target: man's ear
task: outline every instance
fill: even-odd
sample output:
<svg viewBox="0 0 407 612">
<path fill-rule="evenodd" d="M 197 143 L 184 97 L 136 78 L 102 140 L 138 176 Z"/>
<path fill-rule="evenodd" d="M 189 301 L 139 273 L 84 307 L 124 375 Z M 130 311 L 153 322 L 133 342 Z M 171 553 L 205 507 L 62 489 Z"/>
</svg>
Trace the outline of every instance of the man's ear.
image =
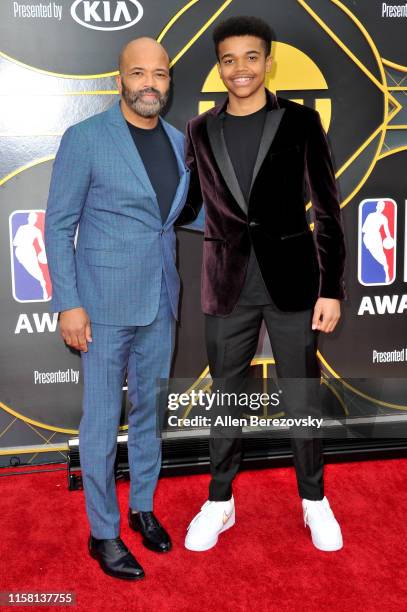
<svg viewBox="0 0 407 612">
<path fill-rule="evenodd" d="M 119 74 L 115 76 L 117 87 L 120 95 L 122 94 L 122 90 L 121 75 Z"/>
<path fill-rule="evenodd" d="M 273 60 L 272 56 L 270 55 L 266 57 L 266 73 L 270 73 L 271 71 Z"/>
</svg>

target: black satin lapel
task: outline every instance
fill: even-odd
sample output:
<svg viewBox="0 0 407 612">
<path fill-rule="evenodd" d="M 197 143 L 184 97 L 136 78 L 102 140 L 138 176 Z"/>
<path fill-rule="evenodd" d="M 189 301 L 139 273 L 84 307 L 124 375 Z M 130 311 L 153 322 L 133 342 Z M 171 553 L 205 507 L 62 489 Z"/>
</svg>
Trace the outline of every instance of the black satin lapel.
<svg viewBox="0 0 407 612">
<path fill-rule="evenodd" d="M 250 191 L 250 193 L 258 173 L 270 148 L 280 124 L 283 115 L 285 110 L 284 108 L 280 108 L 267 112 L 263 132 L 253 173 Z"/>
<path fill-rule="evenodd" d="M 207 120 L 207 131 L 212 150 L 217 163 L 223 177 L 230 191 L 238 204 L 246 215 L 248 211 L 248 207 L 239 184 L 230 158 L 227 149 L 223 131 L 223 121 L 221 117 L 217 116 L 208 115 Z"/>
</svg>

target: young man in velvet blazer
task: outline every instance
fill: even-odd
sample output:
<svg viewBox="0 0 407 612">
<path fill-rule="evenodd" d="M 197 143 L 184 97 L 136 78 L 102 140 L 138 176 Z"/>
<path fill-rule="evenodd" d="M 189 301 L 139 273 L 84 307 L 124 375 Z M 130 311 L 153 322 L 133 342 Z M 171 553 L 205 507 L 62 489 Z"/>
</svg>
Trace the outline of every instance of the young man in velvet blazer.
<svg viewBox="0 0 407 612">
<path fill-rule="evenodd" d="M 340 300 L 344 298 L 343 276 L 345 248 L 335 176 L 326 137 L 317 111 L 274 95 L 265 88 L 265 77 L 271 66 L 271 30 L 265 21 L 251 17 L 234 17 L 220 24 L 213 35 L 221 78 L 228 91 L 227 101 L 190 121 L 187 126 L 186 163 L 190 171 L 190 197 L 176 224 L 188 223 L 197 217 L 203 201 L 205 208 L 202 297 L 209 368 L 212 378 L 234 379 L 245 378 L 256 351 L 261 323 L 265 321 L 274 354 L 278 378 L 320 379 L 320 371 L 316 355 L 319 332 L 331 333 L 340 319 Z M 211 471 L 209 498 L 188 528 L 185 545 L 189 550 L 206 551 L 217 543 L 219 534 L 235 524 L 235 508 L 231 485 L 241 459 L 241 438 L 227 435 L 210 439 Z M 322 440 L 314 436 L 290 438 L 305 524 L 309 526 L 314 545 L 321 550 L 338 550 L 343 544 L 340 527 L 324 494 Z M 306 218 L 306 203 L 312 201 L 315 224 L 313 233 Z"/>
</svg>

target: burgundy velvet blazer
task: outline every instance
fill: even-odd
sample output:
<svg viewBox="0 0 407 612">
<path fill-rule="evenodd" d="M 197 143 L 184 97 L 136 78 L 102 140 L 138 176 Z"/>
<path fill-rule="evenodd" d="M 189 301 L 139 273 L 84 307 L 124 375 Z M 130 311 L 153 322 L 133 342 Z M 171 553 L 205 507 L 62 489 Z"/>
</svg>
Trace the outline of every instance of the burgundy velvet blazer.
<svg viewBox="0 0 407 612">
<path fill-rule="evenodd" d="M 190 171 L 190 188 L 186 205 L 177 221 L 177 225 L 187 224 L 196 218 L 204 202 L 205 210 L 201 296 L 203 312 L 211 315 L 226 316 L 231 313 L 239 297 L 245 278 L 251 246 L 253 246 L 265 284 L 275 305 L 283 311 L 296 311 L 312 308 L 318 296 L 341 299 L 345 297 L 342 277 L 344 268 L 345 250 L 338 195 L 330 152 L 318 112 L 312 109 L 275 96 L 267 90 L 267 115 L 255 167 L 248 203 L 243 196 L 227 150 L 223 133 L 223 119 L 227 101 L 188 122 L 186 141 L 186 164 Z M 311 198 L 315 222 L 314 233 L 310 230 L 306 215 L 305 206 Z"/>
</svg>

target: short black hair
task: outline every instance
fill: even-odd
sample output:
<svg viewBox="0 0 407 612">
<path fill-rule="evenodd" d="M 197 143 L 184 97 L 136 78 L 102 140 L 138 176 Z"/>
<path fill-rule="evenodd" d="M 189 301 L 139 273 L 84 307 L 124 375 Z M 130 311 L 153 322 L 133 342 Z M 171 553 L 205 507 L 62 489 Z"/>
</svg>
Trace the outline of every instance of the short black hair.
<svg viewBox="0 0 407 612">
<path fill-rule="evenodd" d="M 267 22 L 259 18 L 252 16 L 236 16 L 220 22 L 213 32 L 213 40 L 217 57 L 219 58 L 218 52 L 219 44 L 226 39 L 235 36 L 253 36 L 259 38 L 263 41 L 265 50 L 266 57 L 270 54 L 273 34 L 271 29 Z"/>
</svg>

